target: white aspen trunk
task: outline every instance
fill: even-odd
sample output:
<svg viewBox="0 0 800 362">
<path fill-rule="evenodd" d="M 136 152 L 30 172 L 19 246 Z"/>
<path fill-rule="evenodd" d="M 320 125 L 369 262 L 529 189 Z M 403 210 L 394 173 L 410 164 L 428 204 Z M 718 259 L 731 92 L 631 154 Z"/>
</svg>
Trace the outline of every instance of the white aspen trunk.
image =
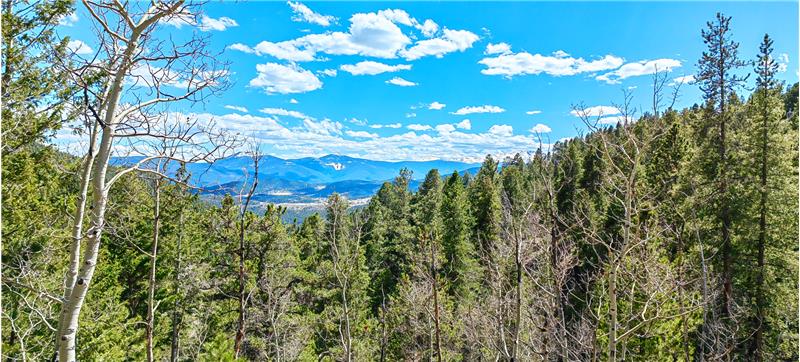
<svg viewBox="0 0 800 362">
<path fill-rule="evenodd" d="M 90 141 L 87 153 L 82 165 L 80 183 L 81 181 L 80 192 L 76 201 L 76 207 L 73 217 L 73 224 L 70 247 L 70 261 L 65 275 L 63 284 L 64 288 L 63 300 L 66 301 L 70 297 L 75 283 L 78 271 L 78 261 L 80 257 L 81 243 L 83 236 L 83 221 L 85 217 L 85 208 L 90 181 L 91 173 L 95 157 L 95 152 L 96 134 L 98 125 L 95 123 L 90 132 Z M 55 340 L 55 348 L 58 352 L 59 339 L 61 335 L 61 328 L 65 323 L 66 314 L 66 309 L 62 308 L 59 317 L 59 322 Z"/>
<path fill-rule="evenodd" d="M 139 32 L 135 31 L 125 52 L 123 61 L 110 88 L 109 97 L 104 115 L 104 124 L 102 128 L 102 135 L 91 180 L 93 195 L 90 226 L 87 233 L 87 246 L 83 256 L 83 263 L 79 271 L 72 291 L 62 307 L 63 318 L 58 329 L 60 335 L 58 356 L 60 362 L 71 362 L 76 361 L 76 337 L 80 312 L 92 277 L 95 270 L 104 223 L 105 211 L 108 199 L 108 191 L 105 186 L 109 160 L 114 139 L 116 110 L 122 89 L 124 76 L 129 65 L 132 53 L 136 49 Z"/>
</svg>

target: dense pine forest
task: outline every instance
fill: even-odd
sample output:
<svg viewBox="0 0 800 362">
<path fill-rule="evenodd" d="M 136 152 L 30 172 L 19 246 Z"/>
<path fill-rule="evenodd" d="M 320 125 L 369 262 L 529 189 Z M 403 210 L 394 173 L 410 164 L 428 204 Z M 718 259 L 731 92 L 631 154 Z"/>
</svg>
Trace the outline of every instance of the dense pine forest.
<svg viewBox="0 0 800 362">
<path fill-rule="evenodd" d="M 797 361 L 798 357 L 798 86 L 778 83 L 771 39 L 765 34 L 762 44 L 739 44 L 731 35 L 736 20 L 719 14 L 696 32 L 708 48 L 697 62 L 696 84 L 670 85 L 665 73 L 653 75 L 652 104 L 635 112 L 628 94 L 621 95 L 621 122 L 611 126 L 598 124 L 596 115 L 581 113 L 586 133 L 539 150 L 520 150 L 519 156 L 500 160 L 488 155 L 477 173 L 414 175 L 403 169 L 392 182 L 386 182 L 364 208 L 350 208 L 346 198 L 335 194 L 327 199 L 325 212 L 292 222 L 284 222 L 285 207 L 271 205 L 259 211 L 252 208 L 253 175 L 242 175 L 244 187 L 212 203 L 192 186 L 182 162 L 210 159 L 211 151 L 185 158 L 177 144 L 192 143 L 195 128 L 145 121 L 153 108 L 120 105 L 124 78 L 134 61 L 151 62 L 158 57 L 136 54 L 135 49 L 162 40 L 149 31 L 184 4 L 162 5 L 139 14 L 114 5 L 93 6 L 107 55 L 84 66 L 68 60 L 66 43 L 54 30 L 59 20 L 77 6 L 70 1 L 45 1 L 25 8 L 3 1 L 2 152 L 2 354 L 4 360 L 169 361 L 497 361 Z M 129 169 L 109 164 L 109 151 L 122 136 L 153 136 L 158 155 Z M 85 124 L 87 149 L 83 155 L 68 154 L 50 142 L 56 130 L 76 118 Z M 200 41 L 160 49 L 160 66 L 193 64 L 211 53 L 182 51 L 204 45 Z M 259 151 L 205 128 L 202 146 L 246 148 L 258 174 Z M 673 107 L 682 87 L 700 87 L 704 97 L 685 110 Z M 159 92 L 158 85 L 147 85 L 171 101 L 214 101 L 197 92 L 183 98 Z M 205 81 L 195 86 L 224 92 L 221 82 Z M 410 180 L 425 178 L 417 190 L 411 191 Z M 142 116 L 126 122 L 133 110 Z"/>
</svg>

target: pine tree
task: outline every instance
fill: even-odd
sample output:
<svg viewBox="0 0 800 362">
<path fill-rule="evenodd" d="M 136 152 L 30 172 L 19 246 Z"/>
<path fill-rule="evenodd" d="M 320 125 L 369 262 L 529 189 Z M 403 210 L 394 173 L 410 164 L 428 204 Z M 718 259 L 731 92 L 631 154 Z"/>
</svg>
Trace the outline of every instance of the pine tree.
<svg viewBox="0 0 800 362">
<path fill-rule="evenodd" d="M 733 264 L 734 253 L 731 234 L 733 226 L 732 203 L 730 191 L 733 186 L 732 181 L 735 176 L 731 165 L 732 161 L 730 140 L 731 122 L 733 115 L 731 103 L 737 89 L 745 79 L 736 74 L 737 70 L 747 64 L 738 57 L 738 43 L 731 40 L 730 27 L 730 18 L 718 12 L 715 21 L 707 22 L 707 28 L 701 32 L 704 43 L 707 47 L 698 63 L 699 72 L 697 78 L 705 100 L 707 109 L 706 120 L 708 129 L 717 129 L 709 134 L 708 151 L 708 160 L 706 164 L 706 172 L 715 185 L 715 199 L 712 203 L 721 235 L 719 244 L 721 264 L 720 273 L 722 278 L 720 308 L 724 320 L 732 316 L 733 295 Z"/>
<path fill-rule="evenodd" d="M 471 241 L 471 222 L 467 197 L 463 181 L 458 172 L 454 171 L 446 180 L 443 187 L 443 198 L 441 208 L 442 221 L 443 225 L 442 243 L 445 255 L 443 267 L 446 278 L 450 281 L 448 290 L 451 295 L 462 303 L 470 303 L 476 296 L 479 279 L 481 274 L 474 244 Z"/>
</svg>

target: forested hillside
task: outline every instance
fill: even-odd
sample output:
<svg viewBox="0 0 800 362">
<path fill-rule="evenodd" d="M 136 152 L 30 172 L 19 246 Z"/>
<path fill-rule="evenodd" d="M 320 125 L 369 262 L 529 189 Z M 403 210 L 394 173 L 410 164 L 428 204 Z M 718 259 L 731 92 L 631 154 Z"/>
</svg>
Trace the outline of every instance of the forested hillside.
<svg viewBox="0 0 800 362">
<path fill-rule="evenodd" d="M 325 216 L 314 215 L 294 224 L 281 221 L 285 209 L 274 205 L 254 213 L 251 201 L 262 155 L 251 149 L 255 173 L 241 182 L 243 189 L 213 204 L 200 199 L 171 141 L 190 142 L 191 128 L 171 128 L 178 136 L 158 138 L 159 163 L 125 168 L 108 163 L 113 139 L 128 130 L 115 115 L 133 108 L 114 109 L 113 86 L 121 84 L 130 55 L 124 46 L 176 9 L 165 6 L 143 14 L 143 21 L 106 29 L 109 39 L 125 37 L 107 69 L 75 68 L 64 62 L 67 38 L 57 42 L 53 28 L 74 6 L 70 1 L 52 1 L 21 10 L 3 1 L 2 220 L 2 353 L 4 360 L 164 361 L 319 361 L 576 361 L 798 360 L 798 85 L 779 84 L 769 36 L 760 44 L 738 44 L 730 35 L 731 19 L 720 14 L 697 32 L 709 49 L 697 63 L 696 84 L 706 96 L 687 109 L 674 109 L 673 93 L 664 74 L 653 77 L 653 104 L 635 113 L 624 94 L 620 124 L 603 126 L 590 113 L 581 113 L 588 133 L 537 151 L 533 157 L 498 160 L 488 155 L 475 175 L 428 173 L 416 192 L 409 191 L 412 174 L 405 170 L 379 189 L 366 207 L 348 212 L 348 200 L 334 193 L 327 200 Z M 63 153 L 50 140 L 63 121 L 84 119 L 92 143 L 82 158 Z"/>
</svg>

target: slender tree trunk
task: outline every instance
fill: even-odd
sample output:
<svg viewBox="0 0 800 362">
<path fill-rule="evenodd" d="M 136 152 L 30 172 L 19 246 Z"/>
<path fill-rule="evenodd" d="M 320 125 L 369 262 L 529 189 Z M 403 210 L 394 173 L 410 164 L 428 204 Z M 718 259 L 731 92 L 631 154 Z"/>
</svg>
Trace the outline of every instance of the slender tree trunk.
<svg viewBox="0 0 800 362">
<path fill-rule="evenodd" d="M 59 362 L 76 362 L 76 337 L 80 312 L 96 267 L 101 237 L 105 224 L 105 211 L 108 199 L 108 191 L 106 187 L 106 179 L 110 155 L 116 129 L 115 121 L 116 111 L 122 91 L 124 78 L 131 61 L 133 52 L 138 48 L 138 39 L 142 29 L 138 28 L 131 33 L 128 45 L 123 54 L 122 62 L 110 86 L 103 116 L 102 134 L 94 167 L 91 181 L 93 197 L 91 210 L 90 225 L 87 234 L 87 246 L 83 256 L 83 262 L 70 295 L 64 302 L 62 306 L 62 312 L 66 315 L 60 321 L 58 331 L 60 335 L 59 356 Z"/>
<path fill-rule="evenodd" d="M 618 317 L 617 312 L 616 281 L 616 263 L 612 255 L 612 265 L 611 263 L 608 276 L 609 310 L 609 323 L 608 346 L 608 361 L 615 362 L 617 359 L 617 319 Z"/>
<path fill-rule="evenodd" d="M 176 298 L 173 311 L 172 322 L 171 347 L 170 362 L 177 362 L 179 355 L 179 337 L 180 325 L 182 317 L 181 292 L 181 279 L 180 275 L 181 269 L 182 243 L 184 232 L 184 209 L 182 205 L 179 218 L 179 231 L 176 248 L 177 252 L 175 269 L 174 288 L 174 294 Z"/>
<path fill-rule="evenodd" d="M 76 208 L 73 214 L 73 225 L 71 238 L 71 242 L 69 247 L 70 257 L 68 268 L 65 274 L 63 285 L 64 289 L 63 300 L 67 300 L 71 294 L 77 277 L 81 246 L 81 242 L 83 238 L 83 222 L 85 218 L 86 201 L 88 197 L 88 193 L 90 181 L 95 155 L 96 134 L 98 125 L 94 123 L 90 133 L 89 149 L 81 166 L 80 191 L 76 203 Z M 65 320 L 67 317 L 67 310 L 62 308 L 59 318 L 59 322 L 55 340 L 55 349 L 57 354 L 60 336 L 62 335 L 61 329 L 65 324 Z"/>
<path fill-rule="evenodd" d="M 153 226 L 153 238 L 150 259 L 150 268 L 148 280 L 148 294 L 147 305 L 146 334 L 147 362 L 154 362 L 153 349 L 154 315 L 155 311 L 154 298 L 156 282 L 156 270 L 158 249 L 160 220 L 160 195 L 161 179 L 159 178 L 154 181 L 154 203 Z"/>
<path fill-rule="evenodd" d="M 430 246 L 430 259 L 431 273 L 434 308 L 435 337 L 436 339 L 436 351 L 437 361 L 441 362 L 442 359 L 441 354 L 440 320 L 438 298 L 437 275 L 437 271 L 433 237 L 429 239 Z"/>
<path fill-rule="evenodd" d="M 240 354 L 243 341 L 245 337 L 245 319 L 247 299 L 245 284 L 245 250 L 246 219 L 250 201 L 254 194 L 258 184 L 259 160 L 259 156 L 255 150 L 253 157 L 254 161 L 254 175 L 253 182 L 244 202 L 240 215 L 240 224 L 239 247 L 238 253 L 239 257 L 238 284 L 239 284 L 237 329 L 234 342 L 234 355 L 237 359 Z"/>
<path fill-rule="evenodd" d="M 521 326 L 521 315 L 522 293 L 522 271 L 521 254 L 520 256 L 521 248 L 520 238 L 518 234 L 515 238 L 515 293 L 515 317 L 514 337 L 512 351 L 512 361 L 516 361 L 518 358 L 519 342 Z"/>
</svg>

